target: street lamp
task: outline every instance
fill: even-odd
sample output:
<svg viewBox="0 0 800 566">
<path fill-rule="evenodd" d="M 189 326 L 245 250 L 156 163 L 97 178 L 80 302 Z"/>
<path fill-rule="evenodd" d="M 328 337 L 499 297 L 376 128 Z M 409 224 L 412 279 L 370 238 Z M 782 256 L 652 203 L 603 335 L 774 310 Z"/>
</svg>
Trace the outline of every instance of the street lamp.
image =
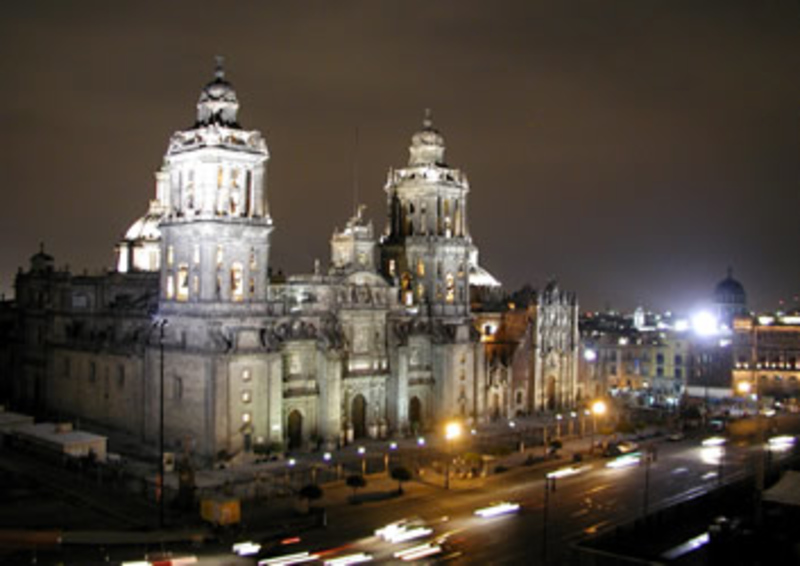
<svg viewBox="0 0 800 566">
<path fill-rule="evenodd" d="M 362 477 L 366 475 L 366 460 L 365 455 L 366 451 L 365 447 L 361 446 L 357 448 L 357 452 L 361 458 Z"/>
<path fill-rule="evenodd" d="M 450 467 L 452 456 L 452 442 L 461 436 L 462 429 L 461 424 L 455 420 L 446 424 L 445 429 L 445 436 L 447 443 L 447 453 L 445 475 L 445 489 L 449 489 L 450 485 Z"/>
<path fill-rule="evenodd" d="M 601 417 L 607 413 L 607 407 L 606 403 L 602 400 L 596 400 L 591 406 L 591 411 L 593 419 L 593 424 L 591 441 L 592 445 L 592 451 L 594 451 L 595 439 L 595 435 L 597 431 L 597 419 L 599 415 Z"/>
</svg>

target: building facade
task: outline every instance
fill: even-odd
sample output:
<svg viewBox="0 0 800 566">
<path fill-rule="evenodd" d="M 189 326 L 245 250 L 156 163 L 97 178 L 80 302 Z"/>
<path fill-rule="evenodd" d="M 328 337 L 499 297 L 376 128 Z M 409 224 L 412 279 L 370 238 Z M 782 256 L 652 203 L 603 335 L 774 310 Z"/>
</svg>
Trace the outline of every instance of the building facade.
<svg viewBox="0 0 800 566">
<path fill-rule="evenodd" d="M 168 446 L 187 448 L 205 459 L 251 450 L 256 444 L 282 442 L 292 450 L 313 444 L 341 445 L 362 437 L 378 438 L 421 430 L 450 417 L 476 423 L 493 415 L 571 406 L 577 401 L 577 300 L 553 287 L 544 291 L 525 323 L 531 359 L 524 383 L 511 383 L 501 395 L 520 402 L 496 402 L 498 391 L 488 359 L 480 318 L 471 310 L 471 283 L 497 288 L 500 284 L 477 264 L 478 252 L 470 237 L 467 219 L 468 178 L 444 162 L 445 142 L 427 112 L 421 129 L 412 136 L 408 165 L 389 171 L 386 188 L 389 224 L 380 238 L 360 207 L 332 238 L 330 267 L 276 280 L 270 278 L 270 238 L 275 227 L 269 211 L 267 172 L 270 154 L 261 133 L 239 125 L 237 96 L 219 64 L 215 77 L 201 92 L 194 127 L 174 133 L 155 181 L 155 197 L 117 245 L 116 269 L 111 273 L 73 275 L 41 250 L 16 280 L 16 321 L 11 392 L 14 403 L 29 410 L 85 419 L 132 433 L 146 442 L 156 442 L 162 406 Z"/>
</svg>

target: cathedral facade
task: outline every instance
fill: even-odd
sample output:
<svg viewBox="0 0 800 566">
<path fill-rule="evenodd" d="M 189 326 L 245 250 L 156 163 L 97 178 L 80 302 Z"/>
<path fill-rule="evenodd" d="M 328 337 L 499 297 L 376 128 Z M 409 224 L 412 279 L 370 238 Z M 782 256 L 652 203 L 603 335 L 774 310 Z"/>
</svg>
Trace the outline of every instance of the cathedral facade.
<svg viewBox="0 0 800 566">
<path fill-rule="evenodd" d="M 17 406 L 69 418 L 77 417 L 129 432 L 151 444 L 157 440 L 162 409 L 168 446 L 185 446 L 206 459 L 251 450 L 258 444 L 280 442 L 292 449 L 313 445 L 339 446 L 363 437 L 379 438 L 423 430 L 451 417 L 474 423 L 493 417 L 570 407 L 577 402 L 577 300 L 552 288 L 539 296 L 535 315 L 514 323 L 509 308 L 475 314 L 470 299 L 476 287 L 499 288 L 499 283 L 478 265 L 478 252 L 470 237 L 467 216 L 469 184 L 465 173 L 446 164 L 444 139 L 427 113 L 421 129 L 412 136 L 408 166 L 390 170 L 385 187 L 389 222 L 380 238 L 361 208 L 332 236 L 330 266 L 279 280 L 269 277 L 270 239 L 274 227 L 268 204 L 268 148 L 260 132 L 239 126 L 237 96 L 219 65 L 214 79 L 201 91 L 194 127 L 173 134 L 161 168 L 156 173 L 156 194 L 145 215 L 134 223 L 117 246 L 116 270 L 100 275 L 78 275 L 56 268 L 53 258 L 41 250 L 16 280 L 17 327 L 11 391 Z M 518 369 L 504 367 L 509 379 L 497 377 L 501 366 L 486 335 L 487 320 L 523 327 L 530 335 Z"/>
</svg>

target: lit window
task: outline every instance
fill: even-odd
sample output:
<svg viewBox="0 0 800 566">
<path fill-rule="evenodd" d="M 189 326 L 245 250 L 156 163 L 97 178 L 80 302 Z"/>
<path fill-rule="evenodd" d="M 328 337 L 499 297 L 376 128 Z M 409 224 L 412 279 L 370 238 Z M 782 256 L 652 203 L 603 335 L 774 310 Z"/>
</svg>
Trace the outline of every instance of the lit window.
<svg viewBox="0 0 800 566">
<path fill-rule="evenodd" d="M 419 301 L 423 300 L 425 292 L 425 291 L 424 287 L 422 283 L 417 284 L 417 296 Z"/>
<path fill-rule="evenodd" d="M 417 264 L 417 272 L 418 276 L 423 277 L 425 276 L 425 265 L 422 259 L 418 259 Z"/>
<path fill-rule="evenodd" d="M 243 390 L 241 396 L 242 403 L 249 404 L 252 400 L 252 392 L 249 390 Z"/>
<path fill-rule="evenodd" d="M 200 294 L 199 293 L 199 278 L 197 275 L 193 275 L 192 280 L 192 292 L 195 296 Z"/>
<path fill-rule="evenodd" d="M 168 274 L 167 278 L 166 293 L 167 299 L 174 299 L 175 289 L 174 277 L 172 274 Z"/>
<path fill-rule="evenodd" d="M 251 373 L 250 369 L 243 369 L 242 372 L 242 381 L 247 382 L 251 380 Z"/>
<path fill-rule="evenodd" d="M 455 299 L 455 283 L 453 275 L 449 272 L 446 277 L 446 301 L 449 303 L 453 303 Z"/>
<path fill-rule="evenodd" d="M 171 244 L 167 249 L 167 265 L 171 267 L 173 265 L 174 261 L 174 248 Z"/>
<path fill-rule="evenodd" d="M 231 286 L 231 296 L 234 301 L 242 301 L 244 297 L 243 269 L 241 263 L 235 262 L 231 268 L 230 284 Z"/>
<path fill-rule="evenodd" d="M 180 301 L 187 301 L 189 294 L 189 272 L 187 264 L 181 264 L 178 269 L 177 299 Z"/>
<path fill-rule="evenodd" d="M 222 189 L 223 185 L 224 171 L 222 166 L 218 166 L 217 179 L 217 185 L 218 189 Z"/>
<path fill-rule="evenodd" d="M 193 248 L 193 261 L 196 265 L 200 263 L 200 248 L 199 244 L 195 244 Z"/>
<path fill-rule="evenodd" d="M 390 276 L 395 276 L 396 272 L 396 262 L 394 259 L 390 259 L 388 263 L 388 271 Z"/>
<path fill-rule="evenodd" d="M 222 244 L 217 246 L 216 255 L 216 264 L 219 269 L 222 266 L 223 262 L 223 248 Z"/>
<path fill-rule="evenodd" d="M 249 412 L 244 412 L 242 415 L 242 422 L 246 424 L 251 422 L 252 418 L 251 413 Z"/>
</svg>

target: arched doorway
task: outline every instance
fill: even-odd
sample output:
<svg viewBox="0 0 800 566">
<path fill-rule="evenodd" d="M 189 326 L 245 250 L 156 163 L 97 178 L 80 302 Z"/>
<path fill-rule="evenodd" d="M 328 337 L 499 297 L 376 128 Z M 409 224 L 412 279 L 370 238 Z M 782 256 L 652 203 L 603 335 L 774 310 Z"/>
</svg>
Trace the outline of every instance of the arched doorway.
<svg viewBox="0 0 800 566">
<path fill-rule="evenodd" d="M 294 410 L 289 414 L 288 421 L 288 449 L 292 450 L 301 448 L 303 439 L 302 430 L 302 424 L 303 418 L 301 414 L 298 410 Z"/>
<path fill-rule="evenodd" d="M 556 379 L 554 376 L 550 376 L 547 381 L 546 396 L 546 406 L 547 410 L 555 410 L 557 407 L 556 384 Z"/>
<path fill-rule="evenodd" d="M 423 420 L 422 415 L 422 405 L 420 399 L 414 395 L 409 403 L 409 423 L 413 432 L 416 432 L 422 429 Z"/>
<path fill-rule="evenodd" d="M 353 433 L 355 439 L 367 436 L 366 417 L 367 412 L 366 409 L 367 404 L 363 395 L 359 394 L 355 396 L 352 402 L 351 409 L 351 419 L 353 427 Z"/>
</svg>

